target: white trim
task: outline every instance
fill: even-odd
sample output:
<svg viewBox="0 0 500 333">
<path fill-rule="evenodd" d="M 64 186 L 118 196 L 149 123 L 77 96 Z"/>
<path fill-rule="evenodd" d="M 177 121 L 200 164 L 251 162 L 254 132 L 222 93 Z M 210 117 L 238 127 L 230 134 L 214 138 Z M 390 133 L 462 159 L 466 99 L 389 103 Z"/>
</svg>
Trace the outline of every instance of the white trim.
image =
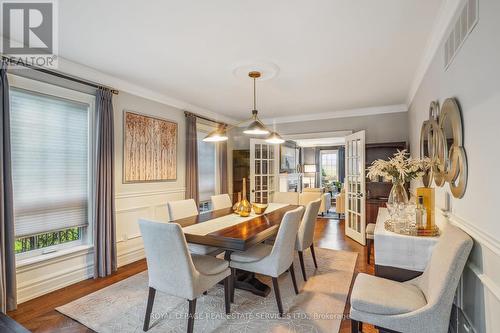
<svg viewBox="0 0 500 333">
<path fill-rule="evenodd" d="M 441 210 L 442 215 L 452 224 L 463 230 L 473 238 L 475 242 L 491 250 L 493 254 L 494 254 L 500 258 L 500 241 L 491 237 L 491 236 L 478 228 L 471 223 L 449 212 Z M 467 263 L 467 267 L 474 273 L 481 282 L 499 301 L 500 299 L 500 286 L 491 278 L 482 272 L 482 270 L 469 260 Z"/>
<path fill-rule="evenodd" d="M 144 248 L 142 245 L 130 249 L 121 253 L 117 256 L 117 266 L 120 267 L 137 261 L 145 258 L 145 253 Z"/>
<path fill-rule="evenodd" d="M 295 115 L 280 117 L 268 118 L 260 119 L 266 124 L 276 124 L 297 122 L 306 121 L 330 119 L 356 117 L 383 114 L 407 112 L 409 107 L 405 104 L 399 104 L 395 105 L 391 105 L 370 107 L 353 109 L 342 110 L 319 113 Z"/>
<path fill-rule="evenodd" d="M 117 242 L 117 244 L 126 242 L 134 239 L 140 238 L 143 236 L 139 233 L 131 236 L 128 236 L 128 234 L 126 239 L 117 239 L 116 244 Z M 119 254 L 118 256 L 120 256 Z"/>
<path fill-rule="evenodd" d="M 238 121 L 229 117 L 225 116 L 192 104 L 170 97 L 162 93 L 157 92 L 104 73 L 90 67 L 70 61 L 62 57 L 58 57 L 59 64 L 58 65 L 60 72 L 73 76 L 112 87 L 117 90 L 125 92 L 180 109 L 181 110 L 185 110 L 219 121 L 231 124 L 237 123 Z"/>
<path fill-rule="evenodd" d="M 34 270 L 47 265 L 48 263 L 53 264 L 71 259 L 79 256 L 93 253 L 93 245 L 82 245 L 80 246 L 72 247 L 67 249 L 58 251 L 43 255 L 36 256 L 16 261 L 16 273 L 19 274 Z"/>
<path fill-rule="evenodd" d="M 311 139 L 333 138 L 334 137 L 344 137 L 353 133 L 353 131 L 351 130 L 347 130 L 343 131 L 334 131 L 322 132 L 306 133 L 290 134 L 286 134 L 282 135 L 283 138 L 292 140 Z"/>
<path fill-rule="evenodd" d="M 93 277 L 93 262 L 75 267 L 71 267 L 64 270 L 59 270 L 53 274 L 45 275 L 43 277 L 18 285 L 17 291 L 18 299 L 18 305 L 32 299 L 49 293 L 53 291 L 58 290 L 73 284 L 87 279 Z"/>
<path fill-rule="evenodd" d="M 500 300 L 500 286 L 495 283 L 495 281 L 485 274 L 474 264 L 468 261 L 467 266 L 478 278 L 487 289 L 499 300 Z"/>
<path fill-rule="evenodd" d="M 466 232 L 478 242 L 483 245 L 489 249 L 498 256 L 500 256 L 500 241 L 494 238 L 487 233 L 477 228 L 474 224 L 467 221 L 453 214 L 448 212 L 442 211 L 442 213 L 447 220 L 454 225 L 457 226 Z"/>
<path fill-rule="evenodd" d="M 177 193 L 185 192 L 186 188 L 184 187 L 178 187 L 180 188 L 175 188 L 164 190 L 149 191 L 133 192 L 127 192 L 119 193 L 115 194 L 115 199 L 135 198 L 139 197 L 143 197 L 157 195 L 161 195 Z"/>
<path fill-rule="evenodd" d="M 414 78 L 411 85 L 408 97 L 407 103 L 408 107 L 412 102 L 420 86 L 425 75 L 448 32 L 450 24 L 456 15 L 457 11 L 462 7 L 461 5 L 465 0 L 445 0 L 442 4 L 440 8 L 429 38 L 424 49 L 424 52 L 419 65 L 414 75 Z"/>
</svg>

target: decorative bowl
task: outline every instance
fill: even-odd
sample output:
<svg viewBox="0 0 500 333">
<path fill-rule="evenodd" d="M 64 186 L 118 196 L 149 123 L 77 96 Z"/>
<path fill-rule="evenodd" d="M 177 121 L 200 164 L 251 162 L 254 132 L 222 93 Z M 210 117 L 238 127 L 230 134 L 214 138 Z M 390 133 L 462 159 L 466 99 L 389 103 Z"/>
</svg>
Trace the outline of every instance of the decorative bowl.
<svg viewBox="0 0 500 333">
<path fill-rule="evenodd" d="M 268 204 L 257 203 L 253 203 L 252 205 L 255 213 L 258 214 L 263 214 L 267 208 L 268 206 Z"/>
</svg>

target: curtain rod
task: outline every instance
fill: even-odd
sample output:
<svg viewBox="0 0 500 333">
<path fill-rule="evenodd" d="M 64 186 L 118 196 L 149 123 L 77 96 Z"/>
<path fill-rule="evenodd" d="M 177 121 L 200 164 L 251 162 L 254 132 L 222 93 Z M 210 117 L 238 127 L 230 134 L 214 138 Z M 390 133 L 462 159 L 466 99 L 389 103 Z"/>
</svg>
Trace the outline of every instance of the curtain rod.
<svg viewBox="0 0 500 333">
<path fill-rule="evenodd" d="M 227 126 L 229 125 L 223 122 L 220 122 L 207 117 L 196 114 L 188 111 L 184 111 L 185 115 L 186 116 L 187 116 L 191 115 L 196 117 L 197 118 L 212 122 L 220 125 Z"/>
<path fill-rule="evenodd" d="M 21 61 L 16 61 L 6 56 L 2 55 L 2 59 L 5 60 L 9 63 L 16 65 L 20 65 L 36 71 L 40 72 L 61 78 L 96 88 L 105 88 L 110 90 L 114 94 L 118 95 L 120 93 L 117 89 L 93 82 L 88 80 L 82 79 L 56 71 L 48 69 L 27 64 Z"/>
</svg>

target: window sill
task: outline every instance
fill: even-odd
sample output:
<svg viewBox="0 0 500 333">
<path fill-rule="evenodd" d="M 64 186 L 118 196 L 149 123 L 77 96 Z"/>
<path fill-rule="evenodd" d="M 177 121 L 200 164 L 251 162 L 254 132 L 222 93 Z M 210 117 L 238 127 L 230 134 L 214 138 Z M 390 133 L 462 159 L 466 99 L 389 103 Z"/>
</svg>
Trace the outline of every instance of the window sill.
<svg viewBox="0 0 500 333">
<path fill-rule="evenodd" d="M 93 245 L 79 245 L 72 247 L 68 248 L 57 251 L 51 253 L 38 255 L 32 257 L 16 260 L 16 267 L 17 269 L 25 267 L 44 263 L 48 261 L 60 261 L 84 254 L 88 254 L 93 253 Z"/>
</svg>

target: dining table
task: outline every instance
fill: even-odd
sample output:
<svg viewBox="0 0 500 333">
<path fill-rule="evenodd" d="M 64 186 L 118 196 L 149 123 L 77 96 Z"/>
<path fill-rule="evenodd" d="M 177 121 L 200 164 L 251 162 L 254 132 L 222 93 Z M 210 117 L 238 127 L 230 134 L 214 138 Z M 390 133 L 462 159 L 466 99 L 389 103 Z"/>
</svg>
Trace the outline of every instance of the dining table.
<svg viewBox="0 0 500 333">
<path fill-rule="evenodd" d="M 269 203 L 267 208 L 263 214 L 257 214 L 252 210 L 249 216 L 242 217 L 234 213 L 232 207 L 211 211 L 203 212 L 197 215 L 171 221 L 179 224 L 182 228 L 187 242 L 190 243 L 214 247 L 224 250 L 224 259 L 230 260 L 231 253 L 245 251 L 255 245 L 263 242 L 276 236 L 283 217 L 285 213 L 300 206 L 294 205 L 276 203 Z M 235 282 L 235 288 L 249 291 L 256 295 L 264 297 L 268 295 L 271 290 L 269 286 L 261 282 L 253 273 L 237 270 Z"/>
</svg>

